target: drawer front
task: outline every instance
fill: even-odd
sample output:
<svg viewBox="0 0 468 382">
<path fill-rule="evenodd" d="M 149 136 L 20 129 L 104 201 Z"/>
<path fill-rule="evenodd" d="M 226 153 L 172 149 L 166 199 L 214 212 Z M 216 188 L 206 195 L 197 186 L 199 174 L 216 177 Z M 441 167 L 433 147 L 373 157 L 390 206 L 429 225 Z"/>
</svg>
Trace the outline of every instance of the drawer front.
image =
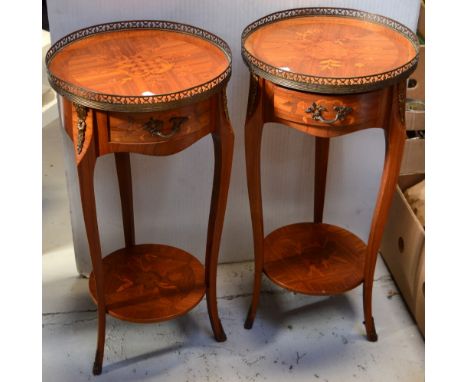
<svg viewBox="0 0 468 382">
<path fill-rule="evenodd" d="M 186 138 L 190 135 L 205 130 L 209 133 L 210 127 L 210 103 L 208 99 L 197 104 L 162 112 L 138 113 L 113 112 L 109 113 L 109 139 L 110 143 L 133 143 L 131 144 L 144 143 L 172 142 Z"/>
<path fill-rule="evenodd" d="M 380 90 L 368 93 L 338 96 L 302 92 L 288 89 L 275 85 L 273 103 L 274 114 L 276 118 L 301 124 L 311 126 L 327 128 L 346 127 L 381 127 L 384 120 L 387 104 L 386 90 Z"/>
</svg>

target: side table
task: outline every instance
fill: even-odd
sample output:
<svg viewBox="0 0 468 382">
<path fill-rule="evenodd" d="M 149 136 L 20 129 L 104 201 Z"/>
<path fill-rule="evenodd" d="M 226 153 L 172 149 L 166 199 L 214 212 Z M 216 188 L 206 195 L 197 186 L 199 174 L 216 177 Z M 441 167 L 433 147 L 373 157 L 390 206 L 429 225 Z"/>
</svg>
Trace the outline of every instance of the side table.
<svg viewBox="0 0 468 382">
<path fill-rule="evenodd" d="M 226 86 L 231 73 L 231 53 L 227 44 L 217 36 L 196 27 L 167 21 L 125 21 L 92 26 L 67 35 L 52 46 L 45 58 L 51 86 L 60 94 L 66 132 L 74 143 L 82 206 L 93 269 L 89 282 L 90 293 L 98 308 L 98 338 L 93 374 L 101 374 L 104 350 L 106 314 L 128 321 L 142 323 L 158 322 L 183 315 L 198 304 L 206 293 L 209 317 L 216 341 L 224 341 L 226 337 L 217 311 L 216 290 L 216 273 L 219 248 L 228 191 L 232 160 L 234 136 L 229 119 L 226 101 Z M 136 244 L 134 228 L 130 152 L 151 155 L 170 155 L 185 149 L 209 133 L 214 141 L 215 165 L 211 206 L 208 225 L 205 266 L 189 253 L 171 246 L 154 244 Z M 125 247 L 102 258 L 98 228 L 93 181 L 94 169 L 97 158 L 114 152 L 120 192 L 125 242 Z"/>
<path fill-rule="evenodd" d="M 329 8 L 302 8 L 278 12 L 264 17 L 247 26 L 242 35 L 242 55 L 251 72 L 251 78 L 245 130 L 245 142 L 248 188 L 254 239 L 255 267 L 252 303 L 245 322 L 246 329 L 252 328 L 259 301 L 262 271 L 277 285 L 292 291 L 312 295 L 330 295 L 342 293 L 363 284 L 363 295 L 365 326 L 368 340 L 377 341 L 372 312 L 372 286 L 377 255 L 392 196 L 395 190 L 405 139 L 405 114 L 406 80 L 417 64 L 419 47 L 416 35 L 400 23 L 382 16 L 351 9 Z M 373 127 L 381 127 L 384 131 L 386 146 L 384 168 L 367 244 L 350 231 L 323 222 L 328 157 L 330 138 Z M 268 122 L 277 122 L 316 137 L 315 165 L 314 218 L 313 223 L 306 222 L 281 227 L 264 237 L 260 171 L 260 150 L 263 125 Z"/>
</svg>

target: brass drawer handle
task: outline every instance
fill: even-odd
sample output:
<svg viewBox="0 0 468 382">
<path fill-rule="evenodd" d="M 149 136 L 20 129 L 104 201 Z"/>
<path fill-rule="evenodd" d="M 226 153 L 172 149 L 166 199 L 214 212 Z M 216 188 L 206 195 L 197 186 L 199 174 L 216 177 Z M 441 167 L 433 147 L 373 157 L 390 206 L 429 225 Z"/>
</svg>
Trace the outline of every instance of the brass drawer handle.
<svg viewBox="0 0 468 382">
<path fill-rule="evenodd" d="M 311 113 L 313 119 L 319 121 L 323 123 L 332 124 L 339 120 L 342 121 L 346 118 L 346 116 L 352 112 L 352 108 L 347 106 L 335 106 L 334 109 L 336 112 L 335 118 L 331 119 L 324 119 L 321 114 L 324 111 L 328 111 L 324 106 L 318 105 L 314 102 L 305 112 L 307 113 Z"/>
<path fill-rule="evenodd" d="M 170 119 L 172 125 L 170 133 L 166 134 L 161 131 L 163 129 L 164 123 L 162 120 L 156 120 L 151 117 L 150 120 L 143 125 L 143 128 L 148 131 L 151 135 L 160 137 L 164 139 L 168 139 L 175 135 L 179 131 L 181 126 L 189 117 L 174 117 Z"/>
</svg>

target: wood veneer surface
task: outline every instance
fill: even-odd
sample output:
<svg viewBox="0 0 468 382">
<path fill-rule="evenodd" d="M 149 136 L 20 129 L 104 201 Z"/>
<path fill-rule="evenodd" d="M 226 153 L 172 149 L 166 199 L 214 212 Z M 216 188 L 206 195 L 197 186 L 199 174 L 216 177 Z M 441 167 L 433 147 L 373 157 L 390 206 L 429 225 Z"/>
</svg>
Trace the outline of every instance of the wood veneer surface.
<svg viewBox="0 0 468 382">
<path fill-rule="evenodd" d="M 157 30 L 126 30 L 95 34 L 67 45 L 52 58 L 48 68 L 51 73 L 58 78 L 74 85 L 98 93 L 126 96 L 147 96 L 174 93 L 197 86 L 210 81 L 223 73 L 229 67 L 229 61 L 225 53 L 214 44 L 199 37 L 175 31 Z"/>
<path fill-rule="evenodd" d="M 270 279 L 282 287 L 296 292 L 315 295 L 329 295 L 344 292 L 357 286 L 363 281 L 366 246 L 357 236 L 342 228 L 327 224 L 299 223 L 279 228 L 271 233 L 265 238 L 264 247 L 264 254 L 265 258 L 264 271 Z"/>
<path fill-rule="evenodd" d="M 105 287 L 106 309 L 109 314 L 120 319 L 136 322 L 156 322 L 170 319 L 185 313 L 198 304 L 204 295 L 205 291 L 204 267 L 196 258 L 181 249 L 164 245 L 145 244 L 119 250 L 110 254 L 103 259 L 103 266 L 105 278 Z M 89 285 L 91 294 L 95 302 L 97 301 L 94 271 L 90 277 Z"/>
<path fill-rule="evenodd" d="M 282 20 L 262 26 L 247 37 L 244 44 L 247 51 L 253 56 L 267 64 L 286 71 L 320 77 L 339 78 L 359 77 L 378 74 L 393 70 L 411 61 L 418 53 L 409 38 L 386 26 L 358 19 L 326 16 L 314 16 L 312 17 L 300 17 Z"/>
</svg>

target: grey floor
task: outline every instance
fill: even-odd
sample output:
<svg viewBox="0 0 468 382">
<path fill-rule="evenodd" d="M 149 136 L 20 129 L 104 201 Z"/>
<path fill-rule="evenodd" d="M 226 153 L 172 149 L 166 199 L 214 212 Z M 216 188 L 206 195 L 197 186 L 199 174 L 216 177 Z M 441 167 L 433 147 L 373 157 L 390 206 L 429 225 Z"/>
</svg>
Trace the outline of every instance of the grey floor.
<svg viewBox="0 0 468 382">
<path fill-rule="evenodd" d="M 64 171 L 62 164 L 62 144 L 57 121 L 43 128 L 43 381 L 50 381 L 221 381 L 424 381 L 424 342 L 405 306 L 383 262 L 379 259 L 375 277 L 374 300 L 374 316 L 379 337 L 378 343 L 370 343 L 365 339 L 362 312 L 362 292 L 359 288 L 337 297 L 318 298 L 285 292 L 264 279 L 260 307 L 253 329 L 249 331 L 242 327 L 249 304 L 253 265 L 251 262 L 220 265 L 218 273 L 218 303 L 220 315 L 228 338 L 225 343 L 217 343 L 213 338 L 204 301 L 182 318 L 159 324 L 132 324 L 108 317 L 103 374 L 95 378 L 91 372 L 96 342 L 96 310 L 88 295 L 87 280 L 78 276 L 75 266 Z"/>
</svg>

